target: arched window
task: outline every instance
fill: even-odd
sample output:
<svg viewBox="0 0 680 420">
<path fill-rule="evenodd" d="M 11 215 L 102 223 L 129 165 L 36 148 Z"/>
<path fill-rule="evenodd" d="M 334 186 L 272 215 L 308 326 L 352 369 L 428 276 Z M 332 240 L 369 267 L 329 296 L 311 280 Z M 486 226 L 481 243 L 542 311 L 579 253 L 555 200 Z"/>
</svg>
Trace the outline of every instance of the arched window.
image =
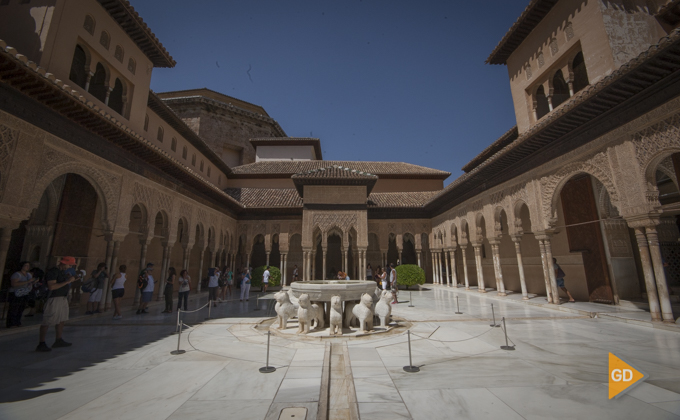
<svg viewBox="0 0 680 420">
<path fill-rule="evenodd" d="M 158 141 L 163 142 L 163 139 L 164 131 L 162 127 L 158 127 L 157 135 L 157 139 Z"/>
<path fill-rule="evenodd" d="M 85 88 L 87 81 L 87 74 L 85 68 L 87 62 L 87 58 L 86 54 L 84 50 L 80 45 L 76 45 L 73 58 L 72 65 L 70 71 L 69 79 L 82 88 Z"/>
<path fill-rule="evenodd" d="M 176 152 L 177 142 L 176 138 L 173 137 L 171 141 L 171 150 Z"/>
<path fill-rule="evenodd" d="M 186 160 L 187 158 L 187 147 L 185 146 L 183 147 L 182 158 Z"/>
<path fill-rule="evenodd" d="M 106 31 L 102 31 L 101 35 L 100 36 L 100 43 L 104 48 L 108 50 L 110 45 L 110 37 L 109 35 Z"/>
<path fill-rule="evenodd" d="M 128 69 L 134 76 L 136 69 L 136 63 L 134 59 L 132 58 L 130 58 L 128 62 Z"/>
<path fill-rule="evenodd" d="M 123 85 L 120 79 L 116 78 L 113 89 L 110 94 L 109 98 L 109 102 L 108 104 L 111 109 L 121 115 L 123 114 Z"/>
<path fill-rule="evenodd" d="M 207 171 L 207 176 L 210 177 L 211 175 L 211 168 L 212 167 L 208 166 Z"/>
<path fill-rule="evenodd" d="M 205 161 L 201 160 L 200 165 L 200 171 L 203 172 L 204 170 L 204 162 Z"/>
<path fill-rule="evenodd" d="M 574 76 L 573 88 L 575 93 L 581 90 L 589 85 L 589 81 L 584 60 L 583 53 L 579 52 L 573 60 L 572 65 L 572 69 Z"/>
<path fill-rule="evenodd" d="M 83 26 L 86 31 L 92 35 L 94 34 L 95 26 L 95 22 L 92 16 L 88 15 L 86 15 L 85 20 Z"/>
<path fill-rule="evenodd" d="M 553 79 L 553 92 L 552 101 L 553 109 L 555 108 L 565 101 L 570 97 L 568 84 L 565 81 L 561 70 L 558 70 Z"/>
<path fill-rule="evenodd" d="M 144 131 L 148 131 L 149 122 L 149 118 L 148 113 L 145 117 L 144 124 Z"/>
<path fill-rule="evenodd" d="M 547 98 L 545 94 L 543 84 L 537 90 L 535 95 L 536 107 L 536 116 L 537 120 L 539 120 L 550 111 Z"/>
<path fill-rule="evenodd" d="M 119 45 L 118 45 L 115 47 L 114 56 L 118 61 L 122 63 L 124 58 L 124 52 L 123 48 Z"/>
<path fill-rule="evenodd" d="M 91 79 L 89 88 L 89 92 L 96 98 L 100 100 L 101 102 L 105 102 L 107 89 L 106 82 L 106 71 L 101 63 L 97 63 L 96 70 L 94 75 Z"/>
<path fill-rule="evenodd" d="M 195 166 L 196 164 L 196 156 L 194 153 L 192 156 L 192 166 Z"/>
</svg>

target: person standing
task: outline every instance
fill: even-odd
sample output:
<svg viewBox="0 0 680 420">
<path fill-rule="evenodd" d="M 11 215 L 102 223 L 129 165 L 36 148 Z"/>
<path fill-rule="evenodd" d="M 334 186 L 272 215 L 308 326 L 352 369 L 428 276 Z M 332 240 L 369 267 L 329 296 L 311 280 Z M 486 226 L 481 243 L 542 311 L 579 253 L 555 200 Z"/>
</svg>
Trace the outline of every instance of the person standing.
<svg viewBox="0 0 680 420">
<path fill-rule="evenodd" d="M 566 275 L 557 262 L 557 258 L 553 258 L 553 267 L 555 271 L 555 274 L 557 286 L 565 292 L 569 298 L 569 302 L 573 303 L 575 300 L 565 286 L 564 279 Z"/>
<path fill-rule="evenodd" d="M 218 296 L 217 297 L 219 286 L 219 272 L 218 268 L 211 268 L 210 270 L 208 286 L 209 292 L 209 300 L 213 302 L 213 306 L 217 306 L 216 304 Z"/>
<path fill-rule="evenodd" d="M 190 277 L 187 270 L 181 270 L 179 278 L 179 287 L 178 294 L 177 311 L 179 311 L 181 307 L 183 302 L 184 311 L 187 311 L 188 297 L 189 293 L 191 289 L 190 282 Z"/>
<path fill-rule="evenodd" d="M 231 296 L 232 294 L 233 277 L 233 272 L 231 268 L 225 267 L 225 286 L 223 290 L 223 299 L 226 299 L 226 296 Z"/>
<path fill-rule="evenodd" d="M 56 338 L 52 348 L 61 347 L 67 347 L 73 344 L 65 341 L 62 337 L 64 322 L 69 319 L 69 306 L 67 298 L 70 288 L 70 284 L 76 281 L 75 276 L 68 270 L 76 264 L 75 257 L 68 256 L 61 259 L 58 266 L 54 267 L 47 271 L 46 276 L 47 285 L 50 291 L 50 295 L 44 307 L 43 318 L 40 330 L 40 341 L 35 351 L 42 352 L 47 352 L 52 350 L 45 343 L 47 332 L 50 326 L 55 326 Z"/>
<path fill-rule="evenodd" d="M 176 275 L 176 271 L 174 267 L 170 267 L 168 270 L 168 276 L 165 283 L 164 295 L 165 303 L 165 310 L 161 313 L 172 313 L 172 302 L 173 286 L 175 281 Z"/>
<path fill-rule="evenodd" d="M 154 268 L 154 263 L 148 263 L 145 269 L 140 273 L 139 280 L 142 283 L 137 285 L 140 286 L 141 291 L 141 295 L 140 304 L 136 313 L 137 314 L 146 314 L 149 312 L 146 310 L 148 303 L 152 300 L 152 296 L 155 289 L 155 284 L 154 279 L 152 275 Z"/>
<path fill-rule="evenodd" d="M 263 274 L 263 283 L 264 293 L 266 293 L 268 287 L 270 275 L 270 270 L 269 272 L 270 267 L 268 266 L 267 266 Z"/>
<path fill-rule="evenodd" d="M 294 265 L 293 275 L 293 279 L 292 281 L 294 282 L 299 280 L 299 273 L 298 266 L 296 265 Z"/>
<path fill-rule="evenodd" d="M 390 281 L 391 291 L 393 295 L 393 300 L 392 304 L 396 304 L 398 303 L 397 296 L 398 292 L 397 279 L 397 273 L 395 269 L 394 263 L 390 263 L 389 268 L 390 266 L 390 278 L 389 276 Z"/>
<path fill-rule="evenodd" d="M 249 299 L 249 292 L 251 284 L 250 270 L 246 269 L 242 277 L 241 288 L 241 297 L 240 301 L 243 301 L 245 296 L 245 300 L 248 301 Z"/>
<path fill-rule="evenodd" d="M 124 295 L 124 284 L 126 280 L 126 265 L 120 265 L 119 268 L 119 273 L 116 274 L 112 280 L 112 298 L 114 305 L 114 312 L 113 319 L 116 320 L 123 319 L 120 311 L 121 301 Z"/>
<path fill-rule="evenodd" d="M 29 262 L 22 262 L 20 265 L 20 270 L 14 273 L 10 278 L 11 286 L 9 290 L 9 308 L 6 323 L 7 328 L 16 327 L 21 327 L 21 318 L 26 306 L 29 294 L 32 290 L 35 281 L 29 271 L 31 267 Z"/>
<path fill-rule="evenodd" d="M 108 276 L 106 272 L 106 264 L 102 262 L 98 264 L 98 268 L 91 273 L 91 277 L 93 280 L 92 291 L 88 299 L 87 306 L 86 315 L 91 315 L 95 313 L 101 313 L 99 307 L 103 292 L 104 285 Z"/>
<path fill-rule="evenodd" d="M 366 280 L 373 280 L 373 271 L 370 263 L 369 263 L 366 268 Z"/>
</svg>

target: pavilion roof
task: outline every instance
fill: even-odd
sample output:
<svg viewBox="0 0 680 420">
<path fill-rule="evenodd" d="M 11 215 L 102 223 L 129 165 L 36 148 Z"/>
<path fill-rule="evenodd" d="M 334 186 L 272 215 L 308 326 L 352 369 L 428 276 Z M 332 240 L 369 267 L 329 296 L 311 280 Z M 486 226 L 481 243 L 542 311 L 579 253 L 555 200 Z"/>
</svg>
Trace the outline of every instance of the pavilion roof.
<svg viewBox="0 0 680 420">
<path fill-rule="evenodd" d="M 283 160 L 281 161 L 261 161 L 232 168 L 234 178 L 287 178 L 299 173 L 334 166 L 347 167 L 357 171 L 368 173 L 376 175 L 381 179 L 395 178 L 447 179 L 452 174 L 439 170 L 402 162 L 387 162 L 308 160 L 303 161 Z"/>
</svg>

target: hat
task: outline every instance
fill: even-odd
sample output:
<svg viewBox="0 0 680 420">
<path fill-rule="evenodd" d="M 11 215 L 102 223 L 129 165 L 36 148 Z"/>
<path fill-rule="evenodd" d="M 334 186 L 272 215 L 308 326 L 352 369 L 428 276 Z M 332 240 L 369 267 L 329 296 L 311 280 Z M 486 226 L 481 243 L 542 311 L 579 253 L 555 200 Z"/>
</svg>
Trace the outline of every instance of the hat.
<svg viewBox="0 0 680 420">
<path fill-rule="evenodd" d="M 76 263 L 76 261 L 74 257 L 69 256 L 65 256 L 60 260 L 60 264 L 71 265 L 75 265 Z"/>
</svg>

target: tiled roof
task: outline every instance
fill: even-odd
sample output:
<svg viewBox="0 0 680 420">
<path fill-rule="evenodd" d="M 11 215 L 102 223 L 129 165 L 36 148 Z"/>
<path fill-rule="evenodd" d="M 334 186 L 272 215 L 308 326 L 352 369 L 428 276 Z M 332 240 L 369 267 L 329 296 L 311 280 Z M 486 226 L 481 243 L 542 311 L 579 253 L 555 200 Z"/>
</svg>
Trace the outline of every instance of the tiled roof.
<svg viewBox="0 0 680 420">
<path fill-rule="evenodd" d="M 162 44 L 156 37 L 151 30 L 127 0 L 97 0 L 126 32 L 132 40 L 152 62 L 155 67 L 174 67 L 176 63 Z"/>
<path fill-rule="evenodd" d="M 517 126 L 515 126 L 505 133 L 498 139 L 480 153 L 461 169 L 465 172 L 469 172 L 509 144 L 518 138 L 518 130 Z"/>
<path fill-rule="evenodd" d="M 297 179 L 338 178 L 367 179 L 377 179 L 377 176 L 369 173 L 359 171 L 350 168 L 337 165 L 332 165 L 324 168 L 314 169 L 296 174 L 292 176 L 293 179 Z"/>
<path fill-rule="evenodd" d="M 323 160 L 322 151 L 320 145 L 320 138 L 288 137 L 268 137 L 266 138 L 253 138 L 248 141 L 254 146 L 288 146 L 286 145 L 295 146 L 310 146 L 314 147 L 316 158 L 316 160 Z"/>
<path fill-rule="evenodd" d="M 369 208 L 402 208 L 407 207 L 411 208 L 416 207 L 421 207 L 429 201 L 429 199 L 436 195 L 439 191 L 425 191 L 421 192 L 398 192 L 376 193 L 370 193 L 368 200 L 368 204 Z"/>
<path fill-rule="evenodd" d="M 333 166 L 341 166 L 376 175 L 380 178 L 431 178 L 444 179 L 450 176 L 449 172 L 401 162 L 379 162 L 357 161 L 262 161 L 232 168 L 233 174 L 240 178 L 263 177 L 289 177 L 298 173 Z"/>
<path fill-rule="evenodd" d="M 486 64 L 506 64 L 507 59 L 512 53 L 526 38 L 558 1 L 559 0 L 531 0 L 525 9 L 515 23 L 511 27 L 487 59 Z"/>
<path fill-rule="evenodd" d="M 268 189 L 246 188 L 228 188 L 223 191 L 242 204 L 246 208 L 301 208 L 303 203 L 301 198 L 295 189 Z"/>
</svg>

